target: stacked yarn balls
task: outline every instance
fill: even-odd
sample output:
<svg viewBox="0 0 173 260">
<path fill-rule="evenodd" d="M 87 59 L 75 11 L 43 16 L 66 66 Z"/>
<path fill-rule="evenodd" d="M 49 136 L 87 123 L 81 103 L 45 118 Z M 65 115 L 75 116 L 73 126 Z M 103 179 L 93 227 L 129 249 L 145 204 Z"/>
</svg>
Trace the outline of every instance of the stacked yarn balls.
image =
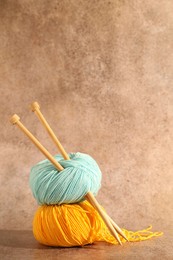
<svg viewBox="0 0 173 260">
<path fill-rule="evenodd" d="M 99 167 L 94 159 L 89 155 L 77 152 L 77 153 L 69 153 L 70 160 L 66 160 L 60 155 L 56 155 L 55 159 L 63 166 L 64 170 L 58 171 L 48 159 L 42 161 L 32 167 L 30 175 L 30 186 L 33 194 L 39 205 L 40 205 L 35 214 L 33 222 L 33 233 L 36 239 L 42 244 L 50 246 L 70 247 L 77 246 L 82 246 L 87 244 L 91 244 L 96 241 L 105 241 L 114 244 L 118 243 L 111 234 L 97 211 L 85 200 L 85 195 L 90 191 L 96 196 L 101 186 L 101 181 L 102 175 Z M 159 231 L 154 233 L 149 231 L 150 228 L 136 233 L 122 229 L 130 241 L 138 241 L 147 239 L 151 237 L 160 235 Z M 121 241 L 124 242 L 126 241 L 121 236 Z"/>
</svg>

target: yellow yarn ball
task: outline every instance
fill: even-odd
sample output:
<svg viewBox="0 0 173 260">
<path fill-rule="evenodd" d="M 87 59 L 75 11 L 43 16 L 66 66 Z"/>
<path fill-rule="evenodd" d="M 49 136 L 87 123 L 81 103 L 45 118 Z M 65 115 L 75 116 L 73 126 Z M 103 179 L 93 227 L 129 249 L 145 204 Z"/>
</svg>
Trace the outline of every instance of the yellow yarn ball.
<svg viewBox="0 0 173 260">
<path fill-rule="evenodd" d="M 50 246 L 63 247 L 84 246 L 82 245 L 91 244 L 97 241 L 103 241 L 114 244 L 118 244 L 117 240 L 111 235 L 108 229 L 100 216 L 96 210 L 86 201 L 76 204 L 63 204 L 59 206 L 57 205 L 43 205 L 38 208 L 35 214 L 33 222 L 33 232 L 36 239 L 42 244 Z M 161 236 L 164 233 L 160 232 L 151 232 L 152 225 L 146 229 L 134 232 L 122 229 L 129 241 L 134 242 L 140 241 L 147 240 L 153 237 Z M 125 244 L 126 240 L 120 236 L 121 241 Z"/>
<path fill-rule="evenodd" d="M 52 246 L 69 247 L 78 246 L 82 246 L 87 244 L 91 244 L 96 241 L 104 241 L 115 244 L 116 242 L 113 236 L 109 232 L 103 221 L 97 212 L 88 202 L 85 201 L 77 204 L 63 204 L 59 206 L 57 205 L 43 205 L 38 208 L 35 214 L 33 222 L 33 232 L 36 239 L 42 244 Z"/>
</svg>

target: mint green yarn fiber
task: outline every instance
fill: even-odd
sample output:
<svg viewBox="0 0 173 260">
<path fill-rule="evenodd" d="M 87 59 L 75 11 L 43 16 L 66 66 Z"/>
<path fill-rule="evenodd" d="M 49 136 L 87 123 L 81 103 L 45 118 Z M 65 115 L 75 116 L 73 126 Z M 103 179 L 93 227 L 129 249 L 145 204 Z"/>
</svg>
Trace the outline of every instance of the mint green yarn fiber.
<svg viewBox="0 0 173 260">
<path fill-rule="evenodd" d="M 45 160 L 40 162 L 32 167 L 29 180 L 31 188 L 33 195 L 39 204 L 58 204 L 58 205 L 66 203 L 66 204 L 75 203 L 79 202 L 83 200 L 85 195 L 90 191 L 96 196 L 101 186 L 101 172 L 95 160 L 89 155 L 77 152 L 79 153 L 69 153 L 70 160 L 64 160 L 61 155 L 55 155 L 54 158 L 63 166 L 64 170 L 59 172 L 52 164 L 49 160 Z"/>
</svg>

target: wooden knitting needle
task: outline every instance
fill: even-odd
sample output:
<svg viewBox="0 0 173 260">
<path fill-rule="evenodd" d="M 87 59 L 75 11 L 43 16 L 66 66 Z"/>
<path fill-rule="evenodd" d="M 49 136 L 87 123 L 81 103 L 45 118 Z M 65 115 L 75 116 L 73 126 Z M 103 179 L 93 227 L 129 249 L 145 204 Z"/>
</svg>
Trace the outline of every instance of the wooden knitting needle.
<svg viewBox="0 0 173 260">
<path fill-rule="evenodd" d="M 12 124 L 16 124 L 29 138 L 35 145 L 46 157 L 47 158 L 48 158 L 55 167 L 60 171 L 64 169 L 55 159 L 44 147 L 33 135 L 20 121 L 20 117 L 18 115 L 14 114 L 11 118 L 10 121 Z"/>
<path fill-rule="evenodd" d="M 31 108 L 33 112 L 37 115 L 41 122 L 43 124 L 47 131 L 50 136 L 54 142 L 57 146 L 65 160 L 70 160 L 69 156 L 68 155 L 65 151 L 63 147 L 58 139 L 51 128 L 50 127 L 49 125 L 40 111 L 40 107 L 38 103 L 37 102 L 33 102 L 35 103 L 32 103 Z"/>
<path fill-rule="evenodd" d="M 33 135 L 20 121 L 20 117 L 18 115 L 14 114 L 11 118 L 10 121 L 12 124 L 16 124 L 19 128 L 19 129 L 23 131 L 35 145 L 52 163 L 56 168 L 60 171 L 64 169 L 54 158 L 44 147 Z M 111 233 L 118 241 L 121 245 L 122 245 L 121 241 L 117 233 L 114 229 L 110 222 L 109 221 L 108 217 L 105 215 L 104 214 L 99 204 L 94 206 L 98 209 L 99 214 L 102 216 L 102 217 L 104 221 Z M 91 200 L 92 202 L 92 198 L 91 196 Z M 87 196 L 90 196 L 90 192 L 89 195 Z"/>
<path fill-rule="evenodd" d="M 59 149 L 65 160 L 67 158 L 70 159 L 67 153 L 56 136 L 51 128 L 44 117 L 40 110 L 40 104 L 39 106 L 38 102 L 34 102 L 31 104 L 31 108 L 34 113 L 35 111 L 35 113 L 43 125 L 46 129 L 52 139 L 55 143 Z M 103 217 L 103 219 L 108 216 L 108 219 L 106 218 L 107 221 L 111 222 L 111 226 L 113 226 L 118 233 L 124 238 L 128 241 L 127 237 L 125 235 L 115 222 L 104 212 L 95 198 L 91 192 L 89 193 L 87 193 L 86 197 L 87 199 L 91 204 L 94 207 L 100 212 L 103 212 L 99 214 Z M 119 237 L 118 236 L 119 242 L 121 244 Z M 117 235 L 117 233 L 115 234 Z M 115 237 L 117 238 L 117 236 Z"/>
</svg>

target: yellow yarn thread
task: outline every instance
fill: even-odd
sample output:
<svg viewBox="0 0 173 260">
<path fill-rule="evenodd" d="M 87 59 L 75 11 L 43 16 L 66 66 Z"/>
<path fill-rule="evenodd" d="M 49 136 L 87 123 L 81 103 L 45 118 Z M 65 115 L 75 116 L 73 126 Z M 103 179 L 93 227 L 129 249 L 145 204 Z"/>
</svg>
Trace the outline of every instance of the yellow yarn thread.
<svg viewBox="0 0 173 260">
<path fill-rule="evenodd" d="M 87 244 L 91 244 L 97 241 L 105 241 L 114 244 L 118 244 L 117 240 L 112 236 L 101 218 L 96 210 L 86 201 L 76 204 L 51 205 L 43 205 L 39 207 L 35 214 L 33 222 L 33 232 L 36 239 L 42 244 L 52 246 L 69 247 L 78 246 L 82 246 Z M 133 242 L 145 240 L 152 238 L 152 237 L 161 236 L 163 232 L 152 232 L 150 231 L 152 227 L 150 226 L 149 228 L 140 231 L 134 232 L 122 229 L 126 235 L 129 241 Z M 120 237 L 121 240 L 124 244 L 126 241 L 124 238 Z"/>
</svg>

